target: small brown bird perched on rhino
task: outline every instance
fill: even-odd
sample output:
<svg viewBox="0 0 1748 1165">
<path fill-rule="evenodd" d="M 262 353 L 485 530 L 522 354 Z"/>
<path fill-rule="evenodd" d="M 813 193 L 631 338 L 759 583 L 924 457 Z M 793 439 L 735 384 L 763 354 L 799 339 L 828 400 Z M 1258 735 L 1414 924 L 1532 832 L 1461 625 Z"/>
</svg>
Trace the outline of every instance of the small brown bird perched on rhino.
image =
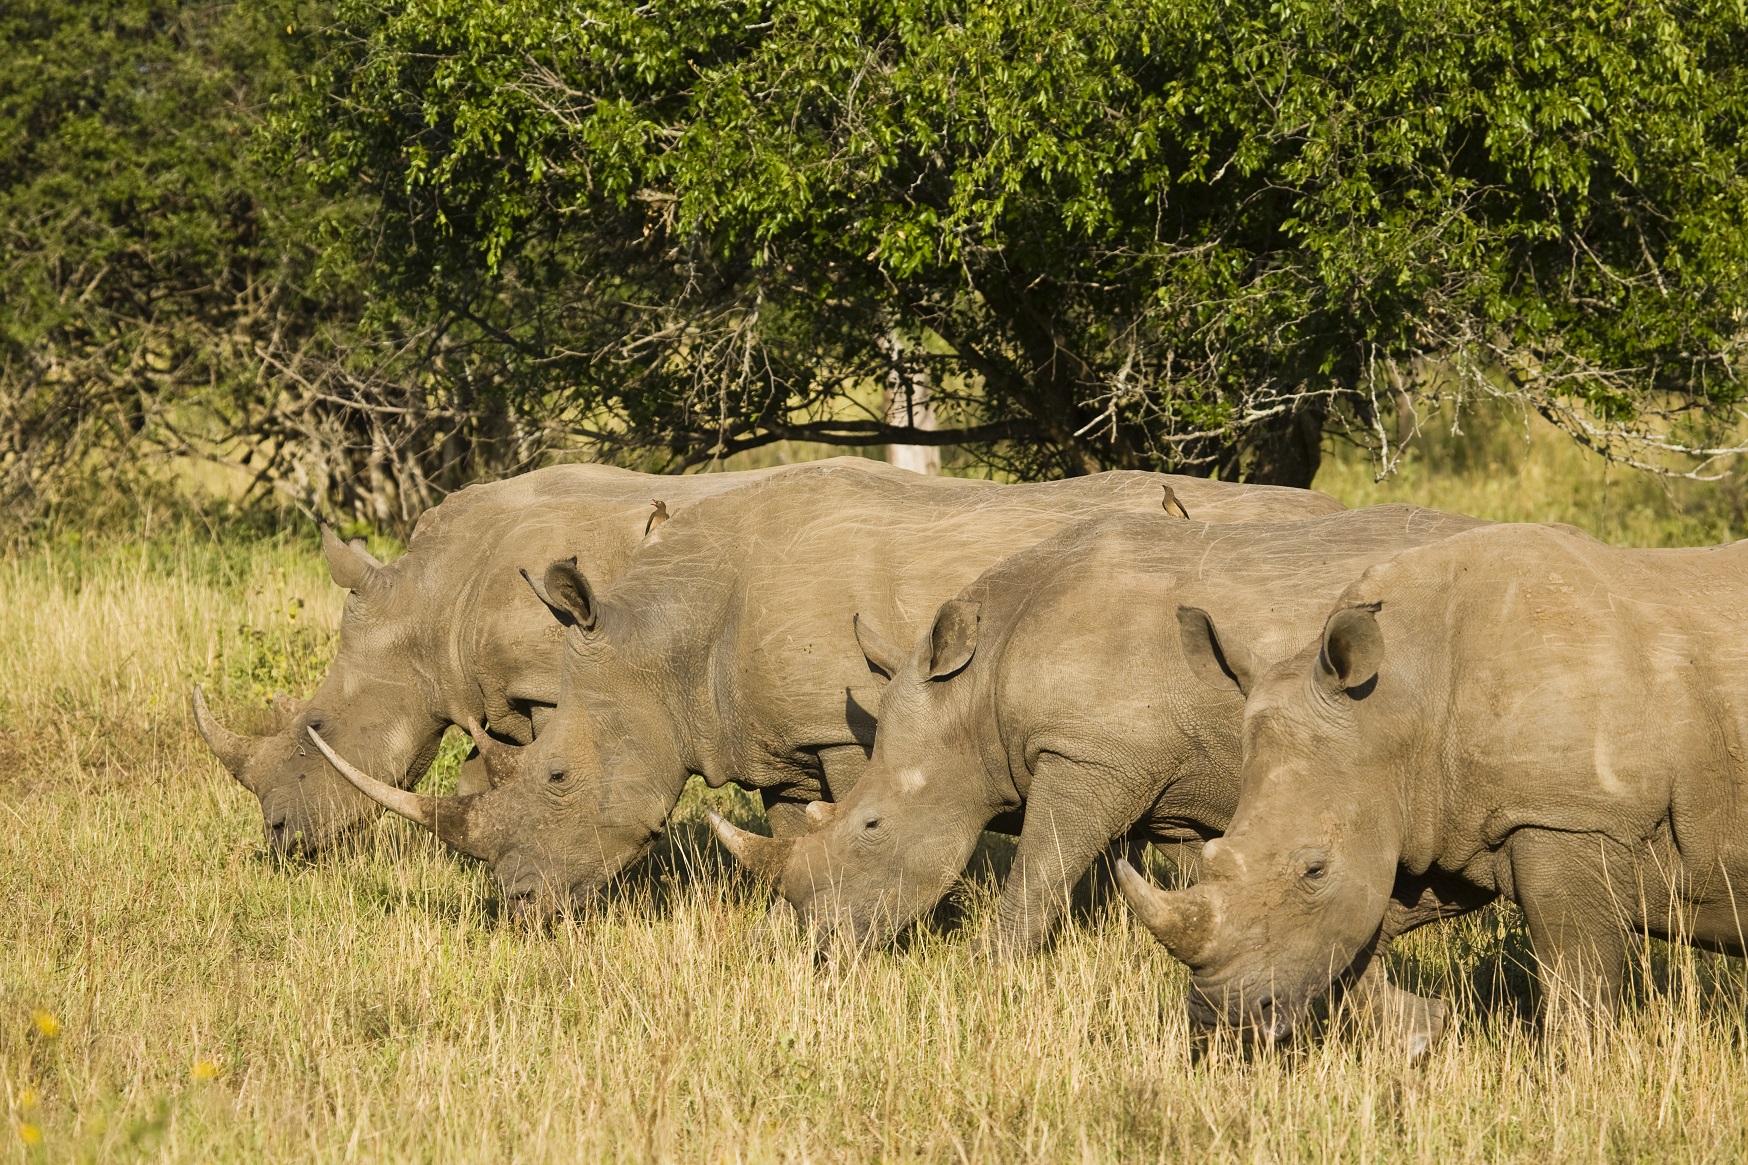
<svg viewBox="0 0 1748 1165">
<path fill-rule="evenodd" d="M 669 519 L 669 514 L 665 501 L 658 499 L 651 501 L 651 512 L 646 523 L 644 532 L 646 537 Z"/>
<path fill-rule="evenodd" d="M 1131 870 L 1122 879 L 1138 917 L 1193 971 L 1192 1014 L 1203 1023 L 1235 1022 L 1274 1042 L 1286 1038 L 1335 977 L 1366 965 L 1375 933 L 1396 902 L 1427 918 L 1470 910 L 1501 896 L 1518 903 L 1529 928 L 1549 1022 L 1570 1032 L 1608 1023 L 1620 1000 L 1628 936 L 1635 932 L 1743 955 L 1748 886 L 1748 541 L 1711 549 L 1619 550 L 1562 527 L 1503 525 L 1470 531 L 1375 566 L 1343 592 L 1319 635 L 1291 654 L 1249 650 L 1243 630 L 1218 617 L 1201 673 L 1224 690 L 1245 695 L 1241 797 L 1226 837 L 1205 847 L 1202 881 L 1185 891 L 1160 892 Z"/>
<path fill-rule="evenodd" d="M 584 898 L 649 847 L 692 773 L 716 787 L 731 781 L 761 790 L 775 828 L 791 834 L 804 828 L 803 805 L 847 793 L 866 767 L 880 693 L 853 635 L 852 614 L 863 610 L 896 631 L 917 631 L 938 605 L 994 561 L 1089 515 L 1123 509 L 1159 513 L 1163 475 L 1122 471 L 1046 483 L 1007 485 L 849 472 L 839 467 L 805 466 L 677 512 L 616 581 L 601 586 L 588 563 L 564 558 L 531 575 L 564 636 L 559 704 L 516 780 L 481 794 L 448 799 L 415 796 L 351 771 L 355 783 L 380 803 L 438 831 L 448 844 L 491 863 L 513 910 L 542 915 Z M 1169 484 L 1198 515 L 1244 519 L 1338 512 L 1338 502 L 1304 491 L 1171 477 Z"/>
</svg>

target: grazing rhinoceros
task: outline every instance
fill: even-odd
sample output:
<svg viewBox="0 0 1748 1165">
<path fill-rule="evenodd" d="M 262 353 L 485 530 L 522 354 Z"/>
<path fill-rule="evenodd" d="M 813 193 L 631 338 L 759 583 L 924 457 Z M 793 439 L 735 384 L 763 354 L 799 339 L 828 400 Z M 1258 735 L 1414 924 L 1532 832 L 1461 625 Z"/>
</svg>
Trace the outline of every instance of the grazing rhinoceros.
<svg viewBox="0 0 1748 1165">
<path fill-rule="evenodd" d="M 1271 668 L 1238 676 L 1246 688 L 1241 798 L 1226 838 L 1205 848 L 1202 881 L 1190 890 L 1164 894 L 1126 870 L 1123 884 L 1140 919 L 1195 973 L 1192 1010 L 1205 1024 L 1228 1019 L 1279 1041 L 1334 979 L 1366 966 L 1388 913 L 1427 918 L 1472 909 L 1502 894 L 1520 904 L 1527 922 L 1551 1020 L 1584 1024 L 1616 1008 L 1629 930 L 1742 954 L 1748 880 L 1748 541 L 1706 550 L 1613 549 L 1566 528 L 1502 526 L 1471 531 L 1374 567 L 1346 590 L 1311 645 Z M 1243 653 L 1241 634 L 1218 630 L 1227 657 Z"/>
<path fill-rule="evenodd" d="M 304 732 L 314 726 L 372 770 L 403 784 L 413 783 L 429 767 L 447 725 L 484 727 L 505 740 L 525 743 L 558 694 L 557 634 L 552 618 L 517 574 L 571 554 L 583 555 L 602 578 L 616 577 L 644 535 L 654 498 L 675 510 L 782 470 L 679 476 L 646 475 L 603 465 L 567 465 L 463 489 L 420 517 L 408 553 L 387 566 L 324 531 L 323 551 L 335 582 L 348 590 L 336 660 L 310 701 L 276 700 L 276 729 L 262 738 L 227 731 L 210 713 L 198 687 L 193 698 L 196 725 L 221 761 L 261 802 L 268 844 L 280 852 L 314 852 L 377 815 L 377 806 L 339 777 L 310 744 Z M 905 473 L 862 458 L 838 460 L 884 474 Z"/>
<path fill-rule="evenodd" d="M 426 798 L 388 787 L 354 770 L 341 769 L 380 803 L 437 831 L 450 845 L 493 864 L 507 900 L 517 912 L 544 912 L 585 895 L 646 850 L 693 772 L 715 787 L 733 781 L 761 790 L 779 833 L 802 829 L 801 806 L 847 793 L 861 773 L 872 745 L 878 690 L 852 629 L 858 611 L 895 630 L 917 630 L 941 602 L 996 560 L 1080 518 L 1117 509 L 1157 512 L 1174 495 L 1190 514 L 1239 520 L 1339 511 L 1324 494 L 1134 472 L 1109 473 L 1057 482 L 996 487 L 850 474 L 836 468 L 804 468 L 697 505 L 673 517 L 616 582 L 601 588 L 572 560 L 545 569 L 541 594 L 567 628 L 559 706 L 519 779 L 471 797 Z"/>
<path fill-rule="evenodd" d="M 990 820 L 1025 809 L 1020 842 L 1001 898 L 994 946 L 1003 953 L 1030 952 L 1046 939 L 1077 881 L 1113 841 L 1141 839 L 1197 845 L 1225 829 L 1238 796 L 1240 696 L 1201 680 L 1180 642 L 1206 644 L 1210 617 L 1235 630 L 1258 653 L 1280 655 L 1313 634 L 1334 598 L 1362 570 L 1399 552 L 1477 526 L 1479 520 L 1391 504 L 1292 523 L 1216 526 L 1130 513 L 1091 519 L 998 563 L 945 605 L 913 651 L 898 653 L 864 632 L 871 660 L 894 675 L 882 694 L 872 765 L 849 798 L 810 810 L 820 827 L 796 840 L 767 839 L 715 823 L 728 845 L 790 901 L 827 946 L 878 943 L 935 903 L 956 878 Z M 1436 1035 L 1440 1010 L 1423 1008 L 1403 1017 L 1423 1044 Z"/>
</svg>

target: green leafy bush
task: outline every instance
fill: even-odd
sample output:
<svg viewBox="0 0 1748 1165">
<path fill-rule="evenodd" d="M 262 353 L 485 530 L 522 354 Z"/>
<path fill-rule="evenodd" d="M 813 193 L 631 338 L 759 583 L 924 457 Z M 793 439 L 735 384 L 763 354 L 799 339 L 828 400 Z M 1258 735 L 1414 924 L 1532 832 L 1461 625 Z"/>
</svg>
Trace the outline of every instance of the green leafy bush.
<svg viewBox="0 0 1748 1165">
<path fill-rule="evenodd" d="M 1737 2 L 1560 4 L 1539 0 L 1427 0 L 1406 4 L 1200 2 L 1085 5 L 1014 0 L 692 0 L 641 6 L 614 0 L 341 0 L 310 80 L 280 110 L 275 140 L 328 190 L 382 192 L 367 240 L 382 284 L 451 320 L 512 399 L 611 444 L 671 450 L 683 464 L 781 439 L 967 442 L 1025 474 L 1167 464 L 1304 484 L 1315 472 L 1324 422 L 1337 412 L 1364 427 L 1432 382 L 1520 395 L 1571 431 L 1622 456 L 1669 441 L 1672 419 L 1690 405 L 1715 412 L 1737 399 L 1748 298 L 1748 183 L 1743 160 L 1748 22 Z M 927 388 L 946 424 L 934 437 L 886 423 L 868 384 Z"/>
</svg>

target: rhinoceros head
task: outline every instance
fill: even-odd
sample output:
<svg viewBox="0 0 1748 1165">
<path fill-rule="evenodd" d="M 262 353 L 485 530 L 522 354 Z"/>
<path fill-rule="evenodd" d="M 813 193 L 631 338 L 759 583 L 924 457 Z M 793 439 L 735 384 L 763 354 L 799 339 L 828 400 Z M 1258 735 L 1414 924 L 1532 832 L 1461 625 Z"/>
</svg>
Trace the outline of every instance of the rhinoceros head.
<svg viewBox="0 0 1748 1165">
<path fill-rule="evenodd" d="M 878 730 L 869 767 L 843 802 L 833 805 L 815 801 L 808 810 L 812 831 L 794 840 L 775 840 L 748 833 L 713 815 L 711 824 L 732 853 L 792 903 L 824 952 L 844 955 L 887 940 L 941 897 L 963 868 L 992 812 L 978 796 L 984 785 L 982 760 L 968 724 L 969 683 L 952 681 L 971 663 L 978 641 L 979 603 L 955 598 L 942 606 L 929 632 L 908 655 L 894 647 L 857 618 L 856 635 L 871 664 L 892 677 L 881 695 Z"/>
<path fill-rule="evenodd" d="M 1266 671 L 1256 668 L 1247 650 L 1222 638 L 1200 610 L 1179 612 L 1186 655 L 1207 683 L 1230 683 L 1246 693 L 1240 804 L 1226 835 L 1206 844 L 1200 881 L 1189 889 L 1163 893 L 1125 863 L 1118 880 L 1138 919 L 1193 972 L 1190 1013 L 1204 1027 L 1226 1022 L 1269 1044 L 1286 1040 L 1317 997 L 1368 953 L 1388 907 L 1402 835 L 1400 800 L 1388 778 L 1388 747 L 1366 702 L 1375 698 L 1385 647 L 1373 607 L 1346 607 L 1331 615 L 1319 643 Z"/>
<path fill-rule="evenodd" d="M 450 847 L 491 864 L 512 914 L 540 920 L 583 901 L 613 875 L 645 853 L 657 836 L 689 773 L 680 753 L 672 709 L 657 668 L 640 665 L 616 641 L 624 622 L 596 595 L 572 559 L 550 565 L 542 580 L 528 582 L 566 628 L 558 705 L 535 743 L 516 750 L 499 742 L 480 745 L 493 788 L 459 797 L 418 796 L 370 778 L 317 738 L 315 742 L 351 784 L 376 803 L 436 832 Z"/>
<path fill-rule="evenodd" d="M 358 544 L 349 546 L 324 527 L 323 549 L 334 581 L 350 591 L 343 616 L 340 650 L 329 674 L 312 698 L 304 702 L 276 695 L 273 731 L 259 738 L 230 731 L 215 718 L 198 686 L 193 693 L 193 715 L 198 730 L 221 762 L 260 801 L 267 841 L 276 852 L 313 854 L 377 818 L 377 805 L 357 791 L 312 745 L 308 734 L 312 729 L 349 755 L 372 758 L 373 765 L 394 769 L 394 776 L 421 771 L 433 758 L 445 725 L 431 715 L 415 674 L 403 629 L 417 622 L 403 617 L 400 608 L 418 597 L 398 593 L 390 573 Z"/>
</svg>

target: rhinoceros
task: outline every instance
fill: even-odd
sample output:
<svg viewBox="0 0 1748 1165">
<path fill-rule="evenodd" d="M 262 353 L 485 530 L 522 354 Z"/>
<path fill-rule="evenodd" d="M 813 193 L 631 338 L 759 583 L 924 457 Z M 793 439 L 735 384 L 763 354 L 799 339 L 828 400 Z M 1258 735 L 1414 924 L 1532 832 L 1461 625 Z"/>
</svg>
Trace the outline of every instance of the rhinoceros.
<svg viewBox="0 0 1748 1165">
<path fill-rule="evenodd" d="M 997 559 L 1092 514 L 1119 509 L 1156 512 L 1173 498 L 1192 515 L 1240 520 L 1331 512 L 1340 504 L 1318 493 L 1134 472 L 1115 472 L 1050 483 L 998 486 L 903 480 L 804 466 L 786 475 L 705 501 L 673 517 L 618 580 L 604 587 L 588 578 L 594 566 L 560 560 L 532 579 L 566 631 L 559 705 L 517 779 L 481 794 L 445 799 L 414 796 L 345 766 L 340 770 L 383 805 L 436 830 L 449 845 L 492 863 L 513 913 L 542 915 L 584 897 L 647 849 L 693 773 L 717 787 L 731 781 L 760 790 L 780 834 L 804 829 L 802 805 L 844 795 L 860 776 L 873 742 L 879 688 L 853 635 L 853 616 L 860 611 L 891 630 L 915 630 L 948 597 Z"/>
<path fill-rule="evenodd" d="M 870 769 L 848 798 L 810 809 L 819 826 L 796 840 L 766 839 L 715 821 L 727 844 L 792 903 L 828 949 L 881 942 L 934 903 L 956 878 L 989 822 L 1024 809 L 1019 845 L 1001 897 L 994 946 L 1001 954 L 1029 953 L 1045 941 L 1076 882 L 1112 842 L 1151 840 L 1195 847 L 1224 830 L 1237 800 L 1242 698 L 1199 679 L 1182 643 L 1206 643 L 1210 618 L 1240 631 L 1253 651 L 1281 653 L 1313 634 L 1333 599 L 1365 566 L 1476 526 L 1476 519 L 1390 504 L 1291 523 L 1221 526 L 1129 513 L 1091 519 L 998 563 L 946 604 L 912 650 L 900 653 L 865 631 L 871 661 L 894 674 L 882 695 Z M 1423 1011 L 1416 1022 L 1427 1039 L 1436 1034 L 1437 1013 Z"/>
<path fill-rule="evenodd" d="M 1610 548 L 1566 527 L 1502 526 L 1473 530 L 1373 567 L 1346 589 L 1309 645 L 1270 667 L 1238 673 L 1245 691 L 1241 797 L 1226 838 L 1205 848 L 1201 883 L 1165 894 L 1128 870 L 1122 880 L 1140 919 L 1193 973 L 1192 1013 L 1205 1024 L 1229 1020 L 1275 1042 L 1289 1036 L 1315 996 L 1368 964 L 1387 915 L 1438 918 L 1505 896 L 1523 908 L 1552 1028 L 1583 1031 L 1613 1015 L 1620 995 L 1626 939 L 1631 930 L 1742 954 L 1748 845 L 1748 541 L 1713 549 L 1641 550 Z M 1229 659 L 1246 651 L 1237 625 L 1215 631 Z"/>
<path fill-rule="evenodd" d="M 214 719 L 198 687 L 192 696 L 196 726 L 219 759 L 261 803 L 267 840 L 276 851 L 313 853 L 376 817 L 379 809 L 338 776 L 309 743 L 305 730 L 315 727 L 374 771 L 409 785 L 428 768 L 448 725 L 470 726 L 490 752 L 492 735 L 525 744 L 558 695 L 558 629 L 517 573 L 573 553 L 585 557 L 603 580 L 617 576 L 644 535 L 656 500 L 677 511 L 697 501 L 765 478 L 781 470 L 659 477 L 601 465 L 566 465 L 462 489 L 420 517 L 407 553 L 387 566 L 324 530 L 323 549 L 333 580 L 348 590 L 335 662 L 309 701 L 275 700 L 275 730 L 257 738 L 230 731 Z M 871 460 L 844 458 L 847 467 L 889 474 L 905 473 Z"/>
</svg>

